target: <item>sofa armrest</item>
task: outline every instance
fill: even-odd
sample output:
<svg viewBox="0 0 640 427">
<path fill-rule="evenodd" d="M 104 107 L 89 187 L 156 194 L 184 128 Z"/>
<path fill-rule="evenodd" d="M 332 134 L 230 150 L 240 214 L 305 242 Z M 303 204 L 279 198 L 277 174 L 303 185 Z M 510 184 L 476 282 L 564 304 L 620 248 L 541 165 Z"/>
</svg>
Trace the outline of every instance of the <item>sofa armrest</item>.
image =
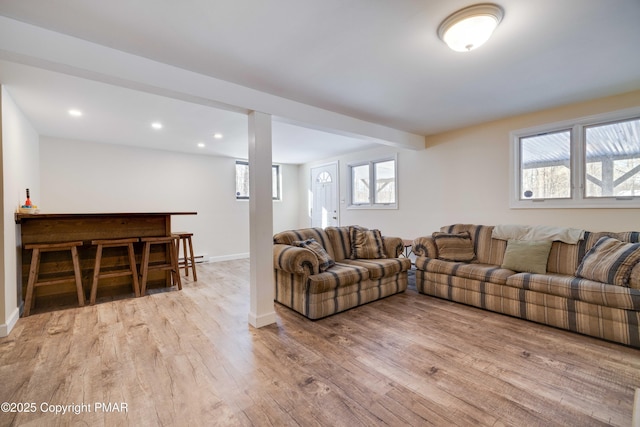
<svg viewBox="0 0 640 427">
<path fill-rule="evenodd" d="M 384 251 L 387 258 L 397 258 L 403 253 L 404 249 L 404 244 L 402 239 L 398 237 L 382 236 L 384 247 Z"/>
<path fill-rule="evenodd" d="M 273 244 L 273 256 L 274 268 L 291 273 L 303 275 L 313 275 L 319 273 L 319 263 L 317 257 L 311 250 L 304 248 L 283 244 Z"/>
<path fill-rule="evenodd" d="M 437 258 L 438 255 L 437 248 L 435 241 L 431 236 L 425 236 L 423 237 L 419 237 L 413 240 L 412 250 L 415 255 L 419 257 Z"/>
</svg>

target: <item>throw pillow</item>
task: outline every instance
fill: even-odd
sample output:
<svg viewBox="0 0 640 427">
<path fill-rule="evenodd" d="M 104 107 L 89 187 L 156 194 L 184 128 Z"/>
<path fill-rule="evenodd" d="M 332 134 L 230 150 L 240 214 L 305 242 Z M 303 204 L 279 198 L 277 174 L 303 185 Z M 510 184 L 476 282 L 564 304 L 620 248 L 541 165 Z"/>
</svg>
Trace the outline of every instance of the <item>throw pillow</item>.
<svg viewBox="0 0 640 427">
<path fill-rule="evenodd" d="M 379 259 L 386 258 L 382 236 L 380 231 L 376 229 L 370 230 L 357 226 L 350 227 L 351 253 L 351 259 Z"/>
<path fill-rule="evenodd" d="M 632 269 L 640 260 L 640 243 L 626 243 L 614 238 L 608 237 L 601 237 L 596 243 L 585 255 L 576 271 L 576 276 L 587 279 L 605 283 L 628 287 Z"/>
<path fill-rule="evenodd" d="M 303 241 L 294 241 L 293 245 L 311 250 L 316 256 L 319 262 L 319 268 L 321 272 L 325 271 L 335 264 L 335 262 L 326 251 L 323 246 L 318 243 L 315 239 L 311 238 Z"/>
<path fill-rule="evenodd" d="M 349 258 L 352 259 L 356 259 L 355 254 L 354 256 L 354 251 L 356 247 L 356 241 L 354 237 L 356 232 L 359 231 L 368 231 L 368 229 L 364 227 L 362 227 L 358 225 L 353 225 L 355 226 L 349 226 L 348 229 L 348 236 L 350 244 L 350 251 Z"/>
<path fill-rule="evenodd" d="M 438 255 L 438 259 L 457 262 L 472 262 L 476 258 L 474 249 L 470 234 L 467 230 L 463 232 L 457 233 L 433 232 L 432 237 L 436 245 Z"/>
<path fill-rule="evenodd" d="M 515 240 L 508 240 L 506 249 L 501 267 L 518 272 L 525 272 L 541 274 L 545 274 L 549 255 L 553 241 L 543 241 Z"/>
</svg>

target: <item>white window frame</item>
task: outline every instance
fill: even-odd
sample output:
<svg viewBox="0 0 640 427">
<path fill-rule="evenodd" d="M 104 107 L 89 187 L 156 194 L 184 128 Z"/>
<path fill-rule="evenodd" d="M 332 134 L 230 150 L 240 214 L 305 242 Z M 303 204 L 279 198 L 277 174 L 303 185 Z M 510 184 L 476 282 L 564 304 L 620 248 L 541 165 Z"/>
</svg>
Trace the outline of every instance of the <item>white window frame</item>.
<svg viewBox="0 0 640 427">
<path fill-rule="evenodd" d="M 511 209 L 588 208 L 640 208 L 640 196 L 620 197 L 585 197 L 585 158 L 586 143 L 585 138 L 585 127 L 640 118 L 640 107 L 627 109 L 585 117 L 513 131 L 510 134 L 510 190 L 509 201 Z M 520 138 L 567 130 L 571 132 L 570 160 L 571 170 L 571 197 L 560 199 L 521 199 L 521 175 Z"/>
<path fill-rule="evenodd" d="M 272 193 L 272 201 L 282 201 L 282 168 L 280 164 L 272 164 L 272 170 L 275 168 L 277 172 L 276 175 L 277 195 L 274 197 Z M 236 174 L 236 165 L 240 164 L 248 166 L 249 165 L 248 160 L 236 159 L 234 165 L 234 174 Z M 250 199 L 249 196 L 238 196 L 236 190 L 235 193 L 236 200 L 241 201 L 247 201 Z"/>
<path fill-rule="evenodd" d="M 348 202 L 347 209 L 398 209 L 399 194 L 398 175 L 398 164 L 397 153 L 394 155 L 365 161 L 355 162 L 347 164 L 347 172 L 348 176 L 347 183 Z M 375 164 L 380 163 L 387 162 L 392 160 L 394 163 L 394 179 L 395 203 L 375 203 L 375 186 L 370 184 L 369 193 L 369 202 L 354 204 L 353 201 L 353 191 L 352 193 L 353 180 L 352 176 L 354 167 L 369 165 L 369 183 L 375 183 Z"/>
</svg>

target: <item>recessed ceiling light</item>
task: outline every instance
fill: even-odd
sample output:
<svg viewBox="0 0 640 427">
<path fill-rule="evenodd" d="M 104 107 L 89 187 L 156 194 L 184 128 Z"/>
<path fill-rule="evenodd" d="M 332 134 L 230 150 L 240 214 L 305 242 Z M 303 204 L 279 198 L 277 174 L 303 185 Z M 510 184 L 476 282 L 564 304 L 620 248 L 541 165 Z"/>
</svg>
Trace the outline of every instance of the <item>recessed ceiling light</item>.
<svg viewBox="0 0 640 427">
<path fill-rule="evenodd" d="M 151 124 L 152 128 L 157 129 L 162 129 L 163 126 L 162 123 L 158 122 L 154 122 Z"/>
<path fill-rule="evenodd" d="M 198 147 L 203 148 L 205 147 L 205 144 L 203 142 L 199 142 L 197 145 Z"/>
<path fill-rule="evenodd" d="M 216 133 L 212 136 L 216 139 L 222 139 L 223 137 L 224 136 L 220 133 Z"/>
<path fill-rule="evenodd" d="M 74 117 L 80 117 L 83 115 L 82 111 L 75 109 L 70 109 L 69 111 L 68 109 L 68 114 Z"/>
</svg>

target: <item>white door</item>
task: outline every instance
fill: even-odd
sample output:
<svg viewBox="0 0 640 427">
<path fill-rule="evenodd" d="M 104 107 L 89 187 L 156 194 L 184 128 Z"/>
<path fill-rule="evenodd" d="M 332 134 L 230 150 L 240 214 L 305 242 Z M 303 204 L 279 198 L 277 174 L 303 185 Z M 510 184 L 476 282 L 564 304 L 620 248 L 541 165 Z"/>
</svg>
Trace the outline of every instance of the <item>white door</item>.
<svg viewBox="0 0 640 427">
<path fill-rule="evenodd" d="M 339 223 L 338 218 L 338 167 L 337 163 L 333 163 L 317 167 L 311 169 L 311 188 L 312 192 L 311 215 L 311 227 L 317 227 L 338 226 Z"/>
</svg>

